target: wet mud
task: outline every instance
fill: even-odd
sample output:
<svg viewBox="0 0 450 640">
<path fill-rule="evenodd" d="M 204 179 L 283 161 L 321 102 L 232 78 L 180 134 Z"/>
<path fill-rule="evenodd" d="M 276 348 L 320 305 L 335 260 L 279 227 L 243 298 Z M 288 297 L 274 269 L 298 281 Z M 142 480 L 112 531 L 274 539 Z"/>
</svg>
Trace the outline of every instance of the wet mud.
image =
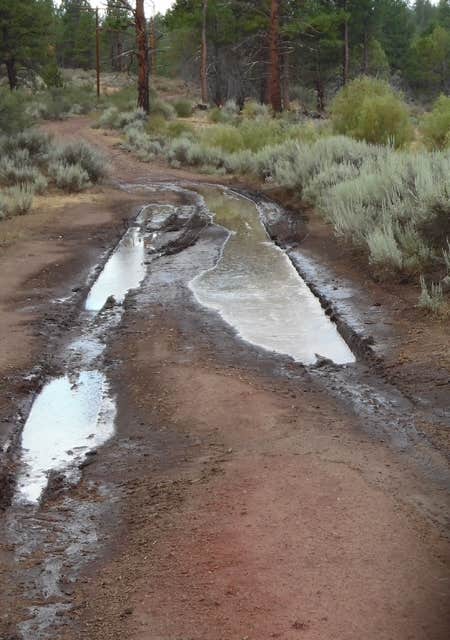
<svg viewBox="0 0 450 640">
<path fill-rule="evenodd" d="M 119 243 L 108 251 L 81 291 L 71 292 L 78 302 L 39 370 L 29 373 L 30 397 L 4 454 L 12 470 L 5 474 L 3 500 L 8 505 L 1 531 L 8 546 L 1 578 L 15 585 L 9 597 L 19 605 L 15 614 L 7 614 L 3 629 L 24 639 L 75 638 L 92 614 L 86 601 L 92 568 L 118 544 L 115 529 L 126 518 L 132 531 L 140 515 L 130 515 L 125 505 L 139 494 L 139 472 L 148 464 L 160 479 L 148 496 L 149 504 L 156 503 L 162 519 L 182 505 L 192 487 L 212 481 L 222 473 L 232 452 L 215 432 L 196 438 L 167 427 L 188 420 L 171 405 L 171 380 L 165 380 L 164 365 L 169 370 L 192 366 L 194 357 L 211 368 L 241 380 L 247 377 L 287 398 L 283 415 L 298 402 L 298 393 L 326 395 L 370 441 L 387 445 L 431 484 L 421 490 L 410 491 L 404 501 L 442 533 L 446 525 L 449 478 L 445 457 L 432 445 L 420 424 L 427 422 L 443 428 L 448 415 L 421 408 L 392 385 L 383 371 L 383 346 L 358 319 L 358 312 L 345 300 L 345 292 L 327 283 L 319 268 L 298 246 L 306 232 L 305 222 L 264 198 L 219 187 L 164 183 L 123 185 L 122 189 L 139 191 L 146 204 L 137 212 Z M 320 312 L 305 340 L 310 343 L 323 326 L 331 326 L 346 353 L 340 358 L 333 350 L 313 349 L 311 357 L 301 358 L 287 348 L 263 348 L 268 339 L 252 334 L 262 308 L 253 308 L 247 335 L 236 319 L 249 297 L 248 291 L 233 315 L 221 315 L 224 304 L 213 304 L 204 291 L 214 292 L 218 281 L 205 282 L 224 261 L 224 252 L 237 229 L 227 229 L 226 219 L 215 219 L 210 189 L 233 202 L 245 196 L 266 230 L 258 242 L 269 242 L 310 291 Z M 117 625 L 108 636 L 106 621 L 92 622 L 91 638 L 116 637 L 134 611 L 124 604 Z M 151 345 L 146 382 L 130 379 L 128 368 L 137 367 L 146 354 L 139 351 L 139 341 L 145 337 Z M 197 460 L 205 458 L 202 475 L 189 467 L 188 460 Z M 184 481 L 173 480 L 168 469 L 182 468 Z M 216 448 L 214 455 L 206 456 L 205 447 Z M 295 621 L 294 631 L 310 623 Z M 229 287 L 236 290 L 235 274 Z M 225 282 L 228 274 L 220 273 L 220 281 Z M 275 324 L 284 320 L 274 314 Z M 295 286 L 287 294 L 296 296 Z M 69 421 L 75 431 L 67 431 Z"/>
</svg>

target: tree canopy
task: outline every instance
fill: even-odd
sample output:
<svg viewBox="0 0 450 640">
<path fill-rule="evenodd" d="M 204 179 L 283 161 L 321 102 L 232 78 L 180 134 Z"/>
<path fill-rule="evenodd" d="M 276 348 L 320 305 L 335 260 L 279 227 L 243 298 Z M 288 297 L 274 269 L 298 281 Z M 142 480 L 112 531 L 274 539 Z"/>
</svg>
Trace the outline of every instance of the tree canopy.
<svg viewBox="0 0 450 640">
<path fill-rule="evenodd" d="M 384 78 L 411 95 L 428 99 L 450 91 L 450 0 L 441 0 L 434 4 L 427 0 L 231 0 L 177 0 L 165 17 L 157 16 L 155 42 L 158 49 L 158 72 L 200 82 L 203 75 L 204 92 L 215 104 L 223 104 L 229 97 L 241 102 L 249 95 L 265 103 L 270 100 L 274 64 L 278 70 L 282 102 L 287 107 L 290 96 L 299 98 L 310 108 L 322 110 L 339 87 L 361 74 Z M 0 0 L 0 64 L 4 65 L 11 89 L 16 88 L 21 70 L 32 69 L 38 71 L 48 66 L 92 68 L 95 63 L 95 13 L 88 0 L 64 0 L 57 6 L 50 0 Z M 136 67 L 135 33 L 126 3 L 108 0 L 101 14 L 101 65 L 104 70 L 119 71 Z M 277 6 L 276 34 L 272 19 Z"/>
</svg>

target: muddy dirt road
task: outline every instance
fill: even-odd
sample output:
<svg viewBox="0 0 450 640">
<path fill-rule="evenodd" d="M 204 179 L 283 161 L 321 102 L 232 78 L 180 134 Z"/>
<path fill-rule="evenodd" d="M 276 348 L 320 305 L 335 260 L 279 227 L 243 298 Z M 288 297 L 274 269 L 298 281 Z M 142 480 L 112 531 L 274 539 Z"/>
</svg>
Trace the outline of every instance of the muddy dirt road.
<svg viewBox="0 0 450 640">
<path fill-rule="evenodd" d="M 340 256 L 335 259 L 324 231 L 315 221 L 309 225 L 238 184 L 234 190 L 208 186 L 205 177 L 140 163 L 114 146 L 116 139 L 90 127 L 85 118 L 49 125 L 57 135 L 82 137 L 101 148 L 111 161 L 111 182 L 94 193 L 35 212 L 23 234 L 0 254 L 2 351 L 1 372 L 2 517 L 0 543 L 1 639 L 257 640 L 306 638 L 312 640 L 441 640 L 449 635 L 448 457 L 449 361 L 446 328 L 410 313 L 406 320 L 399 296 L 367 283 Z M 302 287 L 303 303 L 318 314 L 303 348 L 290 355 L 289 313 L 300 286 L 293 264 L 322 300 L 323 311 Z M 54 431 L 67 432 L 61 415 L 70 417 L 73 440 L 60 440 L 56 455 Z M 281 277 L 268 301 L 264 296 L 264 280 L 272 282 Z M 55 393 L 42 402 L 42 389 L 59 380 Z M 325 334 L 329 337 L 316 360 L 310 341 L 319 344 Z M 248 287 L 239 304 L 234 303 L 239 281 Z M 30 460 L 20 447 L 23 424 Z M 283 341 L 266 318 L 281 326 Z M 245 215 L 234 214 L 247 197 Z M 279 295 L 280 308 L 266 306 Z M 222 218 L 209 216 L 220 205 Z M 246 278 L 256 260 L 262 265 Z M 289 254 L 280 254 L 271 237 Z M 26 423 L 33 398 L 37 399 Z"/>
</svg>

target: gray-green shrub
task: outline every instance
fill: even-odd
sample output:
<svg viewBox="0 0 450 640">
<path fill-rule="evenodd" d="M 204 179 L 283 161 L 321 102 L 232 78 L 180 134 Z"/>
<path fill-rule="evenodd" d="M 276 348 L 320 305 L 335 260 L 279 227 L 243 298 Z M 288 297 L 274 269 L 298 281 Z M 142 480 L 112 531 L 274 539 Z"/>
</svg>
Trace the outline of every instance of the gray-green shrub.
<svg viewBox="0 0 450 640">
<path fill-rule="evenodd" d="M 78 166 L 82 168 L 92 182 L 97 182 L 106 176 L 106 160 L 100 153 L 83 141 L 65 144 L 56 149 L 53 160 L 67 166 Z"/>
<path fill-rule="evenodd" d="M 10 187 L 4 190 L 2 194 L 2 202 L 1 206 L 3 213 L 3 217 L 6 217 L 18 215 L 22 215 L 28 212 L 32 205 L 34 192 L 31 188 L 25 185 Z"/>
<path fill-rule="evenodd" d="M 70 193 L 73 192 L 79 192 L 89 187 L 90 185 L 89 175 L 85 169 L 79 164 L 66 164 L 59 162 L 51 166 L 50 171 L 57 187 Z"/>
<path fill-rule="evenodd" d="M 248 100 L 245 104 L 242 110 L 242 115 L 246 118 L 252 119 L 258 117 L 262 117 L 267 118 L 270 114 L 270 108 L 265 104 L 260 103 L 255 100 Z"/>
<path fill-rule="evenodd" d="M 418 306 L 432 313 L 437 314 L 442 311 L 445 303 L 442 285 L 439 283 L 432 283 L 428 286 L 423 275 L 420 278 L 421 292 L 419 297 Z"/>
<path fill-rule="evenodd" d="M 99 127 L 104 128 L 123 129 L 131 125 L 145 124 L 147 118 L 146 113 L 141 109 L 135 109 L 127 111 L 119 111 L 116 106 L 111 106 L 103 111 L 97 123 Z"/>
</svg>

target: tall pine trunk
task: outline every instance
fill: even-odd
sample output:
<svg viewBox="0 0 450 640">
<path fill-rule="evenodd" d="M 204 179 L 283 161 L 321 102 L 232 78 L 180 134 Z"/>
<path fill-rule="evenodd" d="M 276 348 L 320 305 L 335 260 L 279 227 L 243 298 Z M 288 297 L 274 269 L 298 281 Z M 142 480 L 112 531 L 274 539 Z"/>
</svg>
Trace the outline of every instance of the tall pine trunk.
<svg viewBox="0 0 450 640">
<path fill-rule="evenodd" d="M 369 72 L 369 48 L 370 40 L 369 33 L 367 28 L 364 29 L 363 40 L 363 74 L 368 76 Z"/>
<path fill-rule="evenodd" d="M 208 0 L 203 0 L 202 25 L 202 32 L 201 55 L 201 67 L 200 71 L 201 83 L 201 95 L 202 103 L 207 105 L 208 99 L 207 67 L 207 39 L 206 34 L 207 18 Z"/>
<path fill-rule="evenodd" d="M 283 65 L 282 66 L 283 70 L 282 81 L 282 92 L 283 108 L 288 111 L 290 107 L 290 80 L 289 57 L 289 51 L 284 51 L 282 58 Z M 286 42 L 284 46 L 288 46 Z"/>
<path fill-rule="evenodd" d="M 342 35 L 343 46 L 342 51 L 342 83 L 345 87 L 349 80 L 350 52 L 349 41 L 349 14 L 347 13 L 348 5 L 348 0 L 340 0 L 339 7 L 343 12 Z"/>
<path fill-rule="evenodd" d="M 12 91 L 17 88 L 17 78 L 16 63 L 14 58 L 10 58 L 5 62 L 7 71 L 9 86 L 10 90 Z"/>
<path fill-rule="evenodd" d="M 317 110 L 321 115 L 325 110 L 325 90 L 323 82 L 321 78 L 317 77 L 314 83 L 316 90 Z"/>
<path fill-rule="evenodd" d="M 137 42 L 138 72 L 138 107 L 143 109 L 147 113 L 149 113 L 149 71 L 148 48 L 148 44 L 144 5 L 144 0 L 136 0 L 135 21 L 136 38 Z"/>
<path fill-rule="evenodd" d="M 271 5 L 270 34 L 270 102 L 274 112 L 282 112 L 281 84 L 280 71 L 281 67 L 280 54 L 279 30 L 280 22 L 280 0 L 272 0 Z"/>
<path fill-rule="evenodd" d="M 349 64 L 350 60 L 349 51 L 349 27 L 348 18 L 345 18 L 343 29 L 343 38 L 344 42 L 343 47 L 343 75 L 342 79 L 343 81 L 343 85 L 347 85 L 349 78 Z"/>
<path fill-rule="evenodd" d="M 151 66 L 151 75 L 153 79 L 156 77 L 157 71 L 157 57 L 156 44 L 155 21 L 153 16 L 150 20 L 150 44 Z"/>
</svg>

